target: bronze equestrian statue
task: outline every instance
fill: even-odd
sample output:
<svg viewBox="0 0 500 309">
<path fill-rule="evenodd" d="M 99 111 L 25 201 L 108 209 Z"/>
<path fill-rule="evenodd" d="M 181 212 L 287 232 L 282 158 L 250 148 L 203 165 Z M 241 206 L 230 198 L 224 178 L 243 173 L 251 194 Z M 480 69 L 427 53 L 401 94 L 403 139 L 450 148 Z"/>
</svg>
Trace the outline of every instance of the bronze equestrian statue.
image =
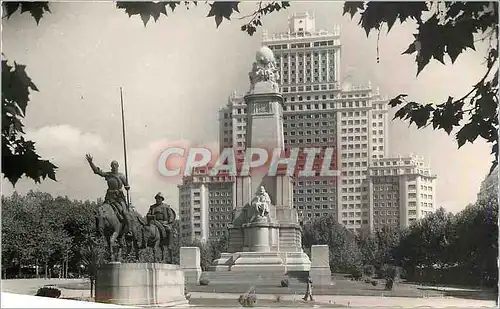
<svg viewBox="0 0 500 309">
<path fill-rule="evenodd" d="M 122 188 L 128 191 L 130 187 L 126 178 L 123 174 L 118 171 L 119 166 L 117 161 L 111 161 L 111 171 L 107 172 L 103 171 L 93 163 L 93 159 L 91 155 L 87 153 L 86 158 L 90 166 L 94 173 L 102 177 L 106 180 L 108 187 L 103 204 L 99 207 L 96 219 L 96 226 L 98 235 L 104 235 L 108 245 L 108 251 L 112 261 L 118 261 L 121 256 L 121 250 L 124 244 L 123 239 L 124 236 L 131 236 L 129 222 L 131 217 L 125 197 Z"/>
<path fill-rule="evenodd" d="M 144 249 L 148 247 L 152 248 L 154 256 L 155 262 L 165 262 L 167 248 L 169 255 L 167 263 L 173 263 L 173 239 L 175 231 L 174 232 L 173 224 L 176 218 L 176 212 L 167 204 L 163 203 L 164 199 L 163 194 L 159 193 L 155 196 L 156 203 L 151 205 L 145 219 L 140 216 L 140 214 L 134 211 L 132 217 L 132 222 L 133 246 L 135 250 L 136 259 L 139 259 L 139 249 Z M 157 261 L 157 251 L 158 247 L 161 251 L 161 259 Z"/>
</svg>

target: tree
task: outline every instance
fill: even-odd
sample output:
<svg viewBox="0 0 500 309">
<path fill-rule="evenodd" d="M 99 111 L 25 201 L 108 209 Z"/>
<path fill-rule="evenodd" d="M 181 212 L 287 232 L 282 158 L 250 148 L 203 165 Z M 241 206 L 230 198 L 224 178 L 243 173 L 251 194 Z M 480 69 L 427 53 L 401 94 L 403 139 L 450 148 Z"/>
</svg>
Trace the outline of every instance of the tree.
<svg viewBox="0 0 500 309">
<path fill-rule="evenodd" d="M 330 267 L 333 272 L 345 272 L 350 273 L 355 270 L 361 271 L 362 263 L 361 253 L 357 245 L 354 235 L 341 225 L 339 224 L 334 216 L 325 216 L 306 223 L 303 228 L 302 239 L 302 245 L 308 252 L 313 245 L 328 245 L 329 249 Z"/>
<path fill-rule="evenodd" d="M 457 215 L 454 227 L 455 233 L 455 237 L 451 243 L 450 258 L 453 263 L 465 271 L 468 276 L 475 280 L 474 284 L 478 284 L 492 286 L 496 285 L 498 278 L 498 267 L 497 263 L 498 255 L 498 197 L 490 195 L 484 199 L 479 200 L 473 205 L 467 207 Z"/>
<path fill-rule="evenodd" d="M 11 272 L 16 266 L 27 265 L 37 266 L 46 265 L 45 275 L 54 265 L 62 264 L 63 275 L 67 275 L 70 269 L 77 273 L 82 262 L 81 248 L 95 232 L 94 215 L 97 204 L 90 202 L 72 201 L 65 197 L 53 198 L 50 194 L 30 191 L 26 196 L 20 196 L 16 192 L 8 198 L 2 197 L 2 262 Z"/>
<path fill-rule="evenodd" d="M 228 233 L 226 233 L 221 236 L 212 240 L 211 238 L 207 244 L 208 246 L 208 253 L 210 257 L 210 262 L 209 266 L 212 265 L 213 261 L 220 258 L 221 254 L 222 253 L 227 252 L 229 242 L 229 238 Z"/>
<path fill-rule="evenodd" d="M 101 264 L 106 262 L 105 256 L 107 251 L 105 241 L 101 238 L 97 239 L 94 237 L 89 237 L 85 242 L 81 248 L 80 251 L 82 257 L 81 264 L 84 268 L 85 273 L 89 276 L 90 284 L 90 290 L 91 298 L 95 296 L 95 281 L 97 277 L 97 272 Z"/>
<path fill-rule="evenodd" d="M 453 215 L 440 208 L 435 212 L 420 220 L 411 226 L 401 239 L 397 249 L 395 260 L 410 271 L 418 267 L 434 268 L 435 267 L 442 268 L 447 267 L 450 263 L 450 257 L 449 253 L 450 243 L 449 239 L 453 237 L 452 232 Z"/>
<path fill-rule="evenodd" d="M 14 186 L 21 177 L 25 176 L 33 180 L 37 183 L 47 178 L 56 181 L 56 172 L 57 166 L 47 160 L 42 160 L 36 152 L 35 143 L 31 141 L 25 140 L 22 119 L 25 117 L 31 91 L 39 91 L 27 74 L 25 65 L 14 63 L 14 66 L 10 66 L 2 53 L 2 166 L 2 173 Z M 161 15 L 167 16 L 167 10 L 173 11 L 183 3 L 188 10 L 192 5 L 197 5 L 197 1 L 155 2 L 119 2 L 115 5 L 119 10 L 123 10 L 129 16 L 140 15 L 145 27 L 152 17 L 155 23 Z M 266 15 L 289 7 L 289 3 L 285 1 L 280 2 L 274 1 L 264 4 L 261 0 L 253 13 L 242 18 L 250 21 L 241 26 L 241 30 L 252 36 L 258 27 L 262 25 L 261 19 Z M 43 16 L 50 11 L 49 2 L 12 2 L 2 2 L 5 13 L 5 17 L 9 18 L 18 11 L 22 13 L 29 12 L 38 24 Z M 235 12 L 239 13 L 239 2 L 205 2 L 210 8 L 207 17 L 214 18 L 217 29 L 224 19 L 231 20 L 231 17 Z"/>
<path fill-rule="evenodd" d="M 362 232 L 357 237 L 357 243 L 361 253 L 363 265 L 375 265 L 380 263 L 377 261 L 378 245 L 377 238 L 374 234 Z"/>
<path fill-rule="evenodd" d="M 376 232 L 374 236 L 375 236 L 377 245 L 376 259 L 376 265 L 381 266 L 384 264 L 395 264 L 394 252 L 393 251 L 399 244 L 401 234 L 399 229 L 393 228 L 386 225 Z"/>
<path fill-rule="evenodd" d="M 414 36 L 414 41 L 402 54 L 416 54 L 417 76 L 433 58 L 443 64 L 450 61 L 454 63 L 460 54 L 467 50 L 475 50 L 475 38 L 482 41 L 489 40 L 490 45 L 486 57 L 486 74 L 461 98 L 448 97 L 447 102 L 424 104 L 406 100 L 407 94 L 400 94 L 388 102 L 391 107 L 402 106 L 393 117 L 406 120 L 420 128 L 432 125 L 433 129 L 439 129 L 451 134 L 455 128 L 459 128 L 455 136 L 460 149 L 467 141 L 473 143 L 479 136 L 492 145 L 492 153 L 494 157 L 490 174 L 498 163 L 498 96 L 498 2 L 433 2 L 429 5 L 425 2 L 386 2 L 370 1 L 368 2 L 345 2 L 344 7 L 344 14 L 350 14 L 352 19 L 358 12 L 360 16 L 359 24 L 366 31 L 367 37 L 373 29 L 380 35 L 382 26 L 387 24 L 389 33 L 398 18 L 401 23 L 413 20 L 419 25 Z M 445 61 L 445 54 L 450 58 Z"/>
</svg>

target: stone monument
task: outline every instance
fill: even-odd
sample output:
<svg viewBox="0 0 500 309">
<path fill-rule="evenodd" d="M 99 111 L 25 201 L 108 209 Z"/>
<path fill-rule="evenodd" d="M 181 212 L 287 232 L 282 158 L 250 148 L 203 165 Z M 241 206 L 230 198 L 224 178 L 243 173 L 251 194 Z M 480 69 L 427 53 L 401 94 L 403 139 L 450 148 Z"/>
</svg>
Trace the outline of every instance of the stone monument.
<svg viewBox="0 0 500 309">
<path fill-rule="evenodd" d="M 296 211 L 293 207 L 293 180 L 292 175 L 278 172 L 274 175 L 269 175 L 268 170 L 251 170 L 249 175 L 236 176 L 236 186 L 235 217 L 229 229 L 229 239 L 228 252 L 222 254 L 220 258 L 214 261 L 212 270 L 218 271 L 268 272 L 285 274 L 291 272 L 306 272 L 310 270 L 311 263 L 308 256 L 303 252 L 301 245 L 301 229 Z M 276 150 L 283 150 L 284 146 L 282 106 L 283 100 L 278 84 L 279 75 L 272 50 L 263 46 L 256 54 L 256 58 L 252 70 L 249 74 L 250 80 L 250 90 L 245 97 L 248 112 L 247 117 L 246 147 L 248 156 L 248 149 L 255 148 L 266 149 L 270 155 Z"/>
<path fill-rule="evenodd" d="M 184 305 L 188 303 L 184 294 L 185 290 L 185 283 L 184 272 L 180 265 L 176 265 L 160 263 L 140 263 L 139 258 L 139 249 L 151 246 L 155 254 L 157 249 L 161 247 L 163 263 L 167 247 L 171 256 L 172 233 L 167 233 L 166 229 L 175 219 L 175 212 L 161 202 L 165 199 L 160 193 L 155 196 L 157 203 L 151 206 L 149 212 L 150 222 L 144 218 L 131 207 L 121 188 L 130 189 L 126 176 L 118 171 L 118 162 L 112 160 L 110 172 L 103 171 L 94 164 L 92 156 L 88 154 L 86 158 L 93 172 L 106 180 L 108 186 L 104 202 L 99 208 L 96 218 L 96 229 L 99 236 L 104 236 L 112 262 L 101 265 L 97 272 L 95 291 L 95 301 L 120 305 L 143 306 L 166 306 Z M 135 249 L 136 256 L 134 262 L 128 263 L 120 263 L 123 244 L 128 241 Z"/>
</svg>

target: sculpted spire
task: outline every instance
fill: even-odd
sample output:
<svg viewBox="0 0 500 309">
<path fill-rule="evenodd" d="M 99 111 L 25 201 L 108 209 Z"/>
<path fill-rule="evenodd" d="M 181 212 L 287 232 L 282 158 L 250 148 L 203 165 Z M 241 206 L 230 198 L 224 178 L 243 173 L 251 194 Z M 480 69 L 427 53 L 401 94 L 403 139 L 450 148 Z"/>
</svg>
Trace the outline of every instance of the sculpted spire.
<svg viewBox="0 0 500 309">
<path fill-rule="evenodd" d="M 256 85 L 259 83 L 264 83 L 268 85 L 273 91 L 278 91 L 279 87 L 278 86 L 279 74 L 273 52 L 268 47 L 264 46 L 257 51 L 253 65 L 252 70 L 249 74 L 250 84 L 250 93 L 253 93 L 256 89 Z"/>
</svg>

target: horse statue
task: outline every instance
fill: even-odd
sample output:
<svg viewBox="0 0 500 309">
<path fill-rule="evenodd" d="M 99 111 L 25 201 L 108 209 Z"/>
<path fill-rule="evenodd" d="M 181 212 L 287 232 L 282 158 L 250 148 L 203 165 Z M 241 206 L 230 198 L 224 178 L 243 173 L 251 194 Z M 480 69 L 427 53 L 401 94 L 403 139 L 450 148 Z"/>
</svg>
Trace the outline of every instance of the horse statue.
<svg viewBox="0 0 500 309">
<path fill-rule="evenodd" d="M 124 247 L 124 236 L 129 232 L 129 228 L 119 220 L 114 210 L 108 203 L 104 203 L 99 208 L 97 212 L 96 219 L 96 226 L 97 236 L 104 236 L 107 244 L 109 254 L 112 262 L 118 262 L 122 255 L 122 250 Z M 124 214 L 127 216 L 130 216 L 129 212 Z"/>
<path fill-rule="evenodd" d="M 139 260 L 139 251 L 149 247 L 153 250 L 154 262 L 164 262 L 173 263 L 173 253 L 172 242 L 170 241 L 173 237 L 167 237 L 163 236 L 158 225 L 146 219 L 147 217 L 142 217 L 137 211 L 131 212 L 130 224 L 133 237 L 128 240 L 127 247 L 135 249 L 135 256 L 136 260 Z M 170 226 L 165 227 L 168 229 L 167 233 L 173 233 L 173 236 L 177 236 L 175 230 Z M 158 259 L 158 250 L 161 250 L 161 257 Z M 166 260 L 167 254 L 165 254 L 168 250 L 168 260 Z"/>
</svg>

